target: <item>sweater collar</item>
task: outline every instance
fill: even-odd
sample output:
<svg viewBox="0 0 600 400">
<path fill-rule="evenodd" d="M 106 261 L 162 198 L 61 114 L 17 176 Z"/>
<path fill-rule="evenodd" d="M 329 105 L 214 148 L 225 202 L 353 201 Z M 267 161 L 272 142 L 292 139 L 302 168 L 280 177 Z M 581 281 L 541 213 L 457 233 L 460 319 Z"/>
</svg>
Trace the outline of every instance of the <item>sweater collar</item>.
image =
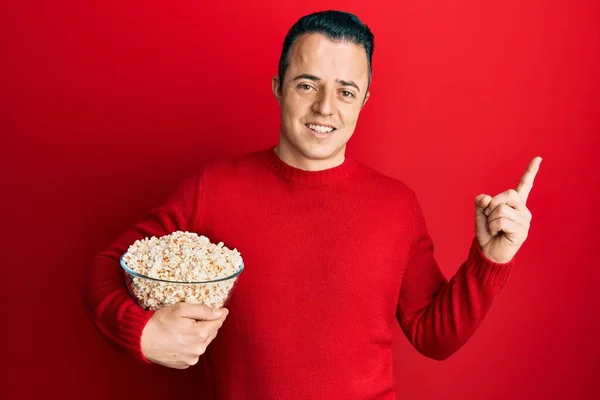
<svg viewBox="0 0 600 400">
<path fill-rule="evenodd" d="M 275 151 L 275 146 L 271 146 L 261 152 L 263 161 L 276 175 L 287 180 L 310 185 L 324 185 L 345 180 L 356 170 L 356 162 L 346 156 L 343 163 L 335 167 L 323 170 L 315 171 L 309 171 L 300 169 L 290 165 L 281 160 Z"/>
</svg>

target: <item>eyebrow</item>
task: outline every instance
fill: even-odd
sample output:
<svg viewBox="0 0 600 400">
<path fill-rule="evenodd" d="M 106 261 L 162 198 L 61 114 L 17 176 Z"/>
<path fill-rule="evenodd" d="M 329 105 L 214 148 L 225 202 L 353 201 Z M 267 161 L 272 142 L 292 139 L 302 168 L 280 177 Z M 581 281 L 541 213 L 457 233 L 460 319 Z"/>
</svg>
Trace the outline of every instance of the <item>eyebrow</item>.
<svg viewBox="0 0 600 400">
<path fill-rule="evenodd" d="M 291 81 L 295 81 L 301 79 L 306 79 L 314 81 L 321 81 L 321 78 L 318 77 L 310 74 L 302 74 L 297 76 Z M 343 86 L 348 86 L 356 88 L 357 91 L 360 92 L 360 90 L 357 84 L 352 81 L 338 80 L 335 81 L 339 83 Z"/>
</svg>

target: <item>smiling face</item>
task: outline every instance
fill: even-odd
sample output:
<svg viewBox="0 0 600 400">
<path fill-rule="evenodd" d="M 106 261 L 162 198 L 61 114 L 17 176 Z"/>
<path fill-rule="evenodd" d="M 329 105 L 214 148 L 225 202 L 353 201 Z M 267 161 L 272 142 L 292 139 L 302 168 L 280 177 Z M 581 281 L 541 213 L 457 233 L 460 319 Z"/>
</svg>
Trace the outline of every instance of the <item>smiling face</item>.
<svg viewBox="0 0 600 400">
<path fill-rule="evenodd" d="M 346 144 L 354 132 L 360 112 L 369 96 L 368 90 L 369 76 L 368 62 L 365 50 L 362 46 L 349 42 L 335 42 L 320 34 L 312 33 L 300 36 L 293 44 L 284 80 L 281 84 L 281 91 L 278 77 L 273 78 L 273 91 L 280 106 L 280 142 L 276 150 L 278 155 L 284 162 L 304 170 L 320 170 L 334 167 L 344 162 Z"/>
</svg>

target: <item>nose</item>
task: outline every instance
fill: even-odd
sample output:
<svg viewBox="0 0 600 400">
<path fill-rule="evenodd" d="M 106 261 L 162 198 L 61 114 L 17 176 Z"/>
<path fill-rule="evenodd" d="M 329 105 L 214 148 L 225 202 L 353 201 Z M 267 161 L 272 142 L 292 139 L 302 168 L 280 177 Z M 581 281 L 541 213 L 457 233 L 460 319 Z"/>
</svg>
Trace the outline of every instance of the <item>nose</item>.
<svg viewBox="0 0 600 400">
<path fill-rule="evenodd" d="M 319 92 L 312 107 L 312 111 L 319 114 L 325 115 L 329 115 L 333 114 L 334 103 L 334 99 L 332 97 L 333 91 L 327 88 L 322 88 Z"/>
</svg>

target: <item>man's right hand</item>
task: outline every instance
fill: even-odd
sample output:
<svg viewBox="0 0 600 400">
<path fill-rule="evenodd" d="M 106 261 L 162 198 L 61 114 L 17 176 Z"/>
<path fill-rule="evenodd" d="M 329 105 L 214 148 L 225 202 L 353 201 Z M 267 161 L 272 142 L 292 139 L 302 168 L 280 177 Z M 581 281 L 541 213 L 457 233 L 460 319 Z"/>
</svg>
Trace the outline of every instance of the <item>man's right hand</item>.
<svg viewBox="0 0 600 400">
<path fill-rule="evenodd" d="M 142 333 L 141 342 L 142 353 L 150 361 L 170 368 L 185 369 L 196 364 L 208 346 L 216 336 L 228 313 L 227 309 L 214 310 L 206 305 L 180 302 L 174 305 L 158 309 L 148 322 Z M 212 311 L 220 311 L 221 315 L 215 315 Z"/>
</svg>

